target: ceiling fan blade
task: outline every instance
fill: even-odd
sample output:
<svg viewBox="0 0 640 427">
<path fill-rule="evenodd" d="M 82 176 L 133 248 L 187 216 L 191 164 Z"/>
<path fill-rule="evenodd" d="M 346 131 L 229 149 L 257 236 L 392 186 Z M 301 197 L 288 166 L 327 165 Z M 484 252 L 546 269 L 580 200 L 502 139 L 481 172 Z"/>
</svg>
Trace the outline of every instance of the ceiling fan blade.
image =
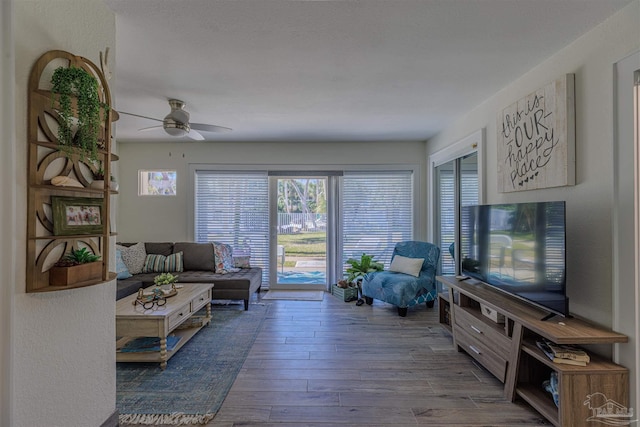
<svg viewBox="0 0 640 427">
<path fill-rule="evenodd" d="M 198 132 L 192 129 L 191 129 L 189 133 L 186 136 L 191 139 L 194 140 L 198 141 L 202 141 L 205 139 L 203 135 L 202 135 Z"/>
<path fill-rule="evenodd" d="M 198 123 L 190 123 L 190 128 L 196 130 L 200 131 L 213 132 L 225 132 L 232 131 L 232 129 L 227 127 Z"/>
<path fill-rule="evenodd" d="M 152 120 L 161 122 L 164 120 L 150 117 L 126 112 L 120 111 L 117 113 L 122 114 L 137 117 Z"/>
<path fill-rule="evenodd" d="M 148 131 L 156 129 L 161 129 L 164 127 L 161 125 L 157 125 L 159 126 L 153 126 L 139 129 L 139 131 Z"/>
</svg>

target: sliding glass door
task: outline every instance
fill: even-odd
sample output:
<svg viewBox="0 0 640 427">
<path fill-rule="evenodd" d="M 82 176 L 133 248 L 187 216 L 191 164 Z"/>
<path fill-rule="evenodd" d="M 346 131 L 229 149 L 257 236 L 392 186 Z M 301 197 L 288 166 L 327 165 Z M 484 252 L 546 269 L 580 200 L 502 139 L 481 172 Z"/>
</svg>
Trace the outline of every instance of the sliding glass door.
<svg viewBox="0 0 640 427">
<path fill-rule="evenodd" d="M 327 212 L 328 194 L 327 177 L 280 176 L 272 178 L 276 191 L 271 197 L 271 205 L 275 205 L 276 215 L 272 229 L 275 236 L 275 257 L 271 261 L 271 267 L 275 273 L 275 281 L 271 284 L 271 288 L 305 289 L 314 288 L 327 289 L 327 231 L 328 219 Z"/>
<path fill-rule="evenodd" d="M 269 273 L 269 216 L 268 177 L 266 172 L 231 172 L 207 170 L 195 170 L 194 237 L 196 242 L 212 242 L 216 241 L 229 244 L 233 247 L 234 255 L 250 256 L 250 264 L 263 267 L 263 283 L 268 283 Z"/>
<path fill-rule="evenodd" d="M 291 171 L 211 170 L 201 164 L 194 168 L 194 239 L 198 242 L 218 241 L 231 244 L 235 255 L 250 255 L 250 264 L 263 268 L 263 288 L 324 290 L 344 277 L 348 258 L 360 258 L 364 252 L 388 266 L 396 242 L 413 239 L 415 201 L 414 170 L 336 171 L 304 172 Z"/>
<path fill-rule="evenodd" d="M 455 263 L 454 259 L 456 227 L 456 212 L 463 206 L 478 204 L 478 177 L 477 154 L 473 153 L 467 156 L 453 160 L 436 167 L 436 189 L 437 223 L 436 244 L 442 249 L 441 258 L 441 274 L 455 274 Z"/>
<path fill-rule="evenodd" d="M 482 199 L 482 149 L 484 138 L 484 132 L 480 130 L 445 149 L 430 156 L 429 159 L 432 183 L 431 200 L 432 211 L 431 233 L 433 242 L 441 248 L 441 252 L 439 272 L 445 275 L 457 274 L 455 255 L 455 244 L 457 237 L 457 229 L 461 207 L 480 203 Z"/>
</svg>

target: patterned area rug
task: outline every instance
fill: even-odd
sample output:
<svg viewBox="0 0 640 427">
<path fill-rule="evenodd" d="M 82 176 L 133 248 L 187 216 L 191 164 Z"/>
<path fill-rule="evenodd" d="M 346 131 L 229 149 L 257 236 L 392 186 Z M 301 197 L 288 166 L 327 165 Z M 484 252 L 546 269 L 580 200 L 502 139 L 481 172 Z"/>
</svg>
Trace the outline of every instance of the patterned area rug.
<svg viewBox="0 0 640 427">
<path fill-rule="evenodd" d="M 325 291 L 311 291 L 277 290 L 270 290 L 261 298 L 264 300 L 291 300 L 314 301 L 322 301 L 324 296 Z"/>
<path fill-rule="evenodd" d="M 120 415 L 120 425 L 181 425 L 204 424 L 213 419 L 225 398 L 244 362 L 255 340 L 269 309 L 269 305 L 259 304 L 252 304 L 246 312 L 241 304 L 224 306 L 216 305 L 212 306 L 212 321 L 210 325 L 202 329 L 169 360 L 166 370 L 162 371 L 157 363 L 117 363 L 116 386 L 117 390 L 116 405 Z"/>
</svg>

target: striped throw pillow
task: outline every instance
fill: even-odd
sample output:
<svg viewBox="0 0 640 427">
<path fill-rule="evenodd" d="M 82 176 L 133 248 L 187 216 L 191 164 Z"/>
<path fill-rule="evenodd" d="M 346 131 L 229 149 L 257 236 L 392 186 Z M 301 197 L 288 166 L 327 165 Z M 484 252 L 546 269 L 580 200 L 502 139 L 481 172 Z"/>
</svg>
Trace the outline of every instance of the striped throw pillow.
<svg viewBox="0 0 640 427">
<path fill-rule="evenodd" d="M 166 256 L 158 254 L 148 254 L 146 257 L 144 266 L 142 272 L 147 273 L 179 272 L 183 271 L 183 252 L 177 252 L 177 253 Z"/>
</svg>

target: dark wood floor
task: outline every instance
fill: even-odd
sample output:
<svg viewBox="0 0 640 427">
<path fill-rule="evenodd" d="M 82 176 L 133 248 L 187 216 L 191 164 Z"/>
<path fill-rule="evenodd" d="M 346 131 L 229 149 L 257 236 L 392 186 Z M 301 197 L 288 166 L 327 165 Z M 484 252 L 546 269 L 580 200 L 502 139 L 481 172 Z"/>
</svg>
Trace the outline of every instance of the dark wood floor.
<svg viewBox="0 0 640 427">
<path fill-rule="evenodd" d="M 226 427 L 259 425 L 264 426 L 389 426 L 398 427 L 422 425 L 439 426 L 522 426 L 547 424 L 539 414 L 523 403 L 512 403 L 504 399 L 501 384 L 487 372 L 474 364 L 469 356 L 454 350 L 451 337 L 438 323 L 437 308 L 427 309 L 424 305 L 409 309 L 407 317 L 401 318 L 394 307 L 376 300 L 372 306 L 343 302 L 326 293 L 323 301 L 284 301 L 255 299 L 253 303 L 270 304 L 270 313 L 241 371 L 215 419 L 208 426 Z"/>
</svg>

